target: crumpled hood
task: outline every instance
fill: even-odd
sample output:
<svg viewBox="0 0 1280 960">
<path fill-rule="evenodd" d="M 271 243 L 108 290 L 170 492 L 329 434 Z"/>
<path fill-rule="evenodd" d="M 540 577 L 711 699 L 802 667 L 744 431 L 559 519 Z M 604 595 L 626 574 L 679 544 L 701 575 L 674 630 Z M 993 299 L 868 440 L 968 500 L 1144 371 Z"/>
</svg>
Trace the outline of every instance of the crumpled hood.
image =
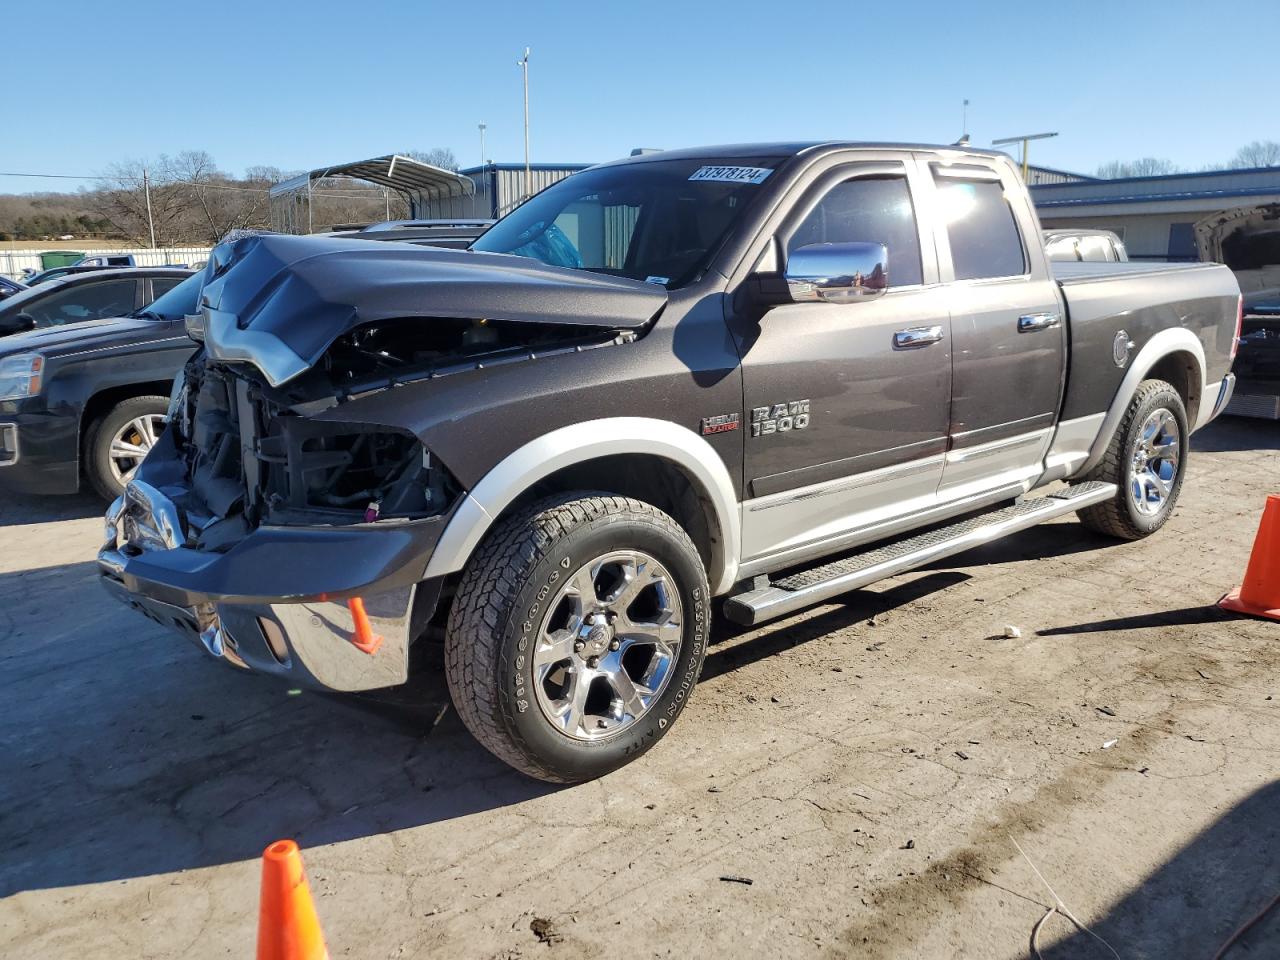
<svg viewBox="0 0 1280 960">
<path fill-rule="evenodd" d="M 655 317 L 666 303 L 667 293 L 663 286 L 545 265 L 524 257 L 335 238 L 261 235 L 220 246 L 212 252 L 201 297 L 207 351 L 213 358 L 253 363 L 274 386 L 288 381 L 313 365 L 336 338 L 361 324 L 392 318 L 460 318 L 552 323 L 624 330 L 642 327 Z"/>
</svg>

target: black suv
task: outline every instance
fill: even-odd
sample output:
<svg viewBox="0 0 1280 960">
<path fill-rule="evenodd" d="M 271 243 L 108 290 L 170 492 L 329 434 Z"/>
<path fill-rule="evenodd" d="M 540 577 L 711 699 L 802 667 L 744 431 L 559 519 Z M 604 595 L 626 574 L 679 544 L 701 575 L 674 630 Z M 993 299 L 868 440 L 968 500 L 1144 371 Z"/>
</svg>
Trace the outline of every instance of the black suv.
<svg viewBox="0 0 1280 960">
<path fill-rule="evenodd" d="M 185 268 L 155 267 L 151 268 L 113 268 L 74 273 L 54 280 L 49 280 L 7 298 L 0 305 L 0 337 L 33 330 L 131 314 L 174 288 L 193 273 Z"/>
</svg>

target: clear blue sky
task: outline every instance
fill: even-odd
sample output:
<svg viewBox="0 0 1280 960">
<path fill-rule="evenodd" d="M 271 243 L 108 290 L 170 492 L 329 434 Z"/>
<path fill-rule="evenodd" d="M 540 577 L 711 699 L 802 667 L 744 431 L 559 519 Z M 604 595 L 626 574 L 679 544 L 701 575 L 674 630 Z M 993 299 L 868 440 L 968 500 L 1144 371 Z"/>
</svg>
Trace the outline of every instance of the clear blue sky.
<svg viewBox="0 0 1280 960">
<path fill-rule="evenodd" d="M 94 174 L 118 160 L 204 148 L 230 173 L 258 163 L 295 169 L 414 148 L 451 147 L 465 167 L 479 161 L 478 122 L 487 122 L 487 158 L 515 162 L 523 156 L 519 54 L 531 46 L 532 157 L 535 162 L 598 161 L 625 155 L 631 148 L 790 138 L 846 138 L 948 142 L 961 134 L 961 99 L 970 98 L 969 131 L 978 146 L 1005 135 L 1058 130 L 1058 139 L 1033 145 L 1032 161 L 1090 173 L 1103 161 L 1153 155 L 1190 167 L 1227 159 L 1245 141 L 1280 138 L 1279 86 L 1265 48 L 1280 34 L 1280 2 L 1059 2 L 1053 3 L 805 2 L 473 2 L 156 2 L 58 0 L 56 13 L 28 3 L 2 13 L 7 101 L 21 112 L 0 125 L 0 171 Z M 0 192 L 72 188 L 75 184 L 1 177 Z"/>
</svg>

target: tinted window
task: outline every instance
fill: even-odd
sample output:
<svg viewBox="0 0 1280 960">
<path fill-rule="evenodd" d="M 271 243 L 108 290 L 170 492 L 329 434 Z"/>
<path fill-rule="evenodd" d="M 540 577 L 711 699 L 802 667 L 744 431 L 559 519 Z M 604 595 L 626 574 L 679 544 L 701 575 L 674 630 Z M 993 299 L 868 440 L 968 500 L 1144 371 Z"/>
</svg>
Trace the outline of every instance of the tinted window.
<svg viewBox="0 0 1280 960">
<path fill-rule="evenodd" d="M 140 312 L 144 315 L 171 321 L 177 321 L 188 315 L 198 313 L 198 299 L 203 283 L 203 272 L 199 272 L 180 280 L 168 278 L 153 280 L 153 290 L 158 290 L 161 283 L 172 286 L 168 292 L 158 297 Z"/>
<path fill-rule="evenodd" d="M 788 242 L 788 253 L 801 246 L 822 243 L 865 242 L 882 243 L 888 248 L 888 275 L 891 287 L 922 283 L 921 253 L 915 217 L 906 181 L 901 177 L 866 177 L 846 181 L 833 186 L 805 218 Z"/>
<path fill-rule="evenodd" d="M 940 212 L 947 226 L 955 277 L 959 279 L 1018 276 L 1026 273 L 1026 262 L 1018 228 L 1011 207 L 1005 198 L 1002 186 L 995 181 L 971 181 L 937 177 L 937 183 Z"/>
<path fill-rule="evenodd" d="M 37 327 L 53 326 L 109 317 L 126 316 L 134 310 L 135 282 L 132 278 L 81 284 L 59 290 L 28 305 L 22 310 L 35 319 Z"/>
<path fill-rule="evenodd" d="M 152 293 L 154 300 L 159 298 L 182 282 L 183 278 L 153 278 L 151 282 L 152 284 Z"/>
</svg>

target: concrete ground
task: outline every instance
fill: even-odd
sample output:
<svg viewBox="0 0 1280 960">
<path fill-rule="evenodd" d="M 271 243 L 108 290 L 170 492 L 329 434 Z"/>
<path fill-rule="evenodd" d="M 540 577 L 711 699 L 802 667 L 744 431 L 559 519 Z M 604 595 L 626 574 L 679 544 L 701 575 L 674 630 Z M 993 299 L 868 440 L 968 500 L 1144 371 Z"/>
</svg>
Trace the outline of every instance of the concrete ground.
<svg viewBox="0 0 1280 960">
<path fill-rule="evenodd" d="M 1280 487 L 1280 424 L 1226 420 L 1199 434 L 1180 508 L 1164 532 L 1141 544 L 1106 543 L 1070 520 L 1045 526 L 760 630 L 720 634 L 682 722 L 644 759 L 599 782 L 558 790 L 511 773 L 472 742 L 450 709 L 441 677 L 427 675 L 394 703 L 294 695 L 272 682 L 235 673 L 108 599 L 94 581 L 101 505 L 91 499 L 3 500 L 0 518 L 0 954 L 17 958 L 248 957 L 254 947 L 260 850 L 281 836 L 300 841 L 333 957 L 853 956 L 1009 958 L 1027 956 L 1033 929 L 1057 897 L 1093 934 L 1054 914 L 1039 932 L 1045 958 L 1207 957 L 1280 889 L 1280 624 L 1227 617 L 1213 603 L 1241 578 L 1266 493 Z M 1271 914 L 1228 957 L 1280 956 L 1280 919 Z"/>
</svg>

